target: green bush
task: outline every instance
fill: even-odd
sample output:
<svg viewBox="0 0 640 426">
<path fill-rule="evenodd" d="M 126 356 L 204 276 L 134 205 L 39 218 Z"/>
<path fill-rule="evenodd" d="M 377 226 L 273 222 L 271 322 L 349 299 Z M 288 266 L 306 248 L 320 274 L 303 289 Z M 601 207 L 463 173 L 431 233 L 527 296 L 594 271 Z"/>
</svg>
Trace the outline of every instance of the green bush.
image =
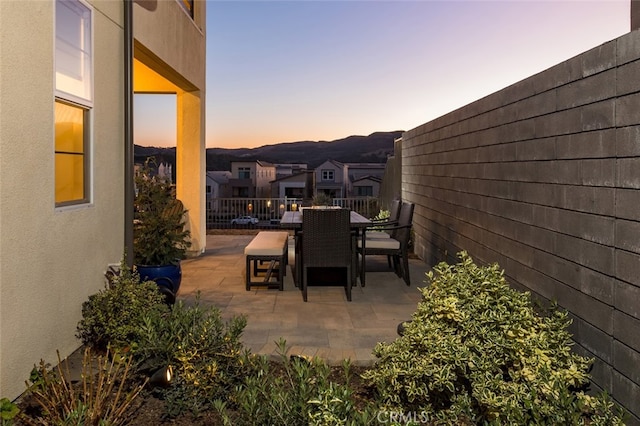
<svg viewBox="0 0 640 426">
<path fill-rule="evenodd" d="M 0 398 L 0 426 L 8 426 L 12 425 L 17 417 L 20 413 L 20 410 L 17 405 L 6 398 Z"/>
<path fill-rule="evenodd" d="M 313 197 L 312 201 L 312 205 L 315 206 L 328 206 L 332 205 L 332 200 L 331 196 L 325 193 L 318 193 Z"/>
<path fill-rule="evenodd" d="M 282 339 L 278 344 L 281 361 L 277 363 L 269 362 L 265 356 L 245 355 L 243 362 L 249 368 L 243 383 L 237 387 L 231 401 L 235 410 L 233 419 L 226 411 L 222 413 L 227 423 L 236 425 L 305 426 L 312 425 L 316 426 L 343 425 L 363 426 L 371 424 L 375 424 L 372 405 L 367 405 L 363 408 L 356 407 L 356 400 L 352 390 L 349 386 L 350 371 L 348 361 L 343 364 L 344 384 L 336 383 L 330 379 L 331 370 L 327 364 L 316 358 L 309 359 L 296 356 L 286 357 L 286 342 Z"/>
<path fill-rule="evenodd" d="M 381 209 L 377 215 L 370 219 L 373 221 L 381 221 L 389 219 L 390 215 L 390 211 Z"/>
<path fill-rule="evenodd" d="M 164 316 L 150 315 L 146 317 L 140 331 L 135 353 L 144 369 L 152 371 L 168 365 L 173 368 L 174 378 L 167 389 L 162 390 L 166 403 L 167 413 L 171 418 L 188 411 L 196 415 L 205 409 L 216 399 L 226 395 L 242 380 L 244 368 L 240 360 L 244 350 L 240 338 L 246 324 L 246 318 L 242 316 L 232 318 L 229 322 L 224 322 L 217 307 L 200 307 L 199 295 L 194 306 L 186 306 L 181 300 Z"/>
<path fill-rule="evenodd" d="M 417 412 L 437 424 L 579 424 L 602 425 L 621 424 L 622 420 L 606 396 L 591 397 L 583 392 L 589 384 L 590 361 L 570 351 L 571 337 L 566 329 L 570 322 L 565 312 L 552 309 L 548 316 L 540 316 L 535 312 L 529 294 L 515 291 L 508 286 L 501 270 L 497 264 L 485 267 L 477 266 L 466 252 L 461 252 L 459 264 L 451 265 L 442 262 L 427 274 L 431 286 L 421 290 L 424 296 L 411 322 L 407 323 L 404 335 L 390 344 L 377 344 L 374 353 L 378 359 L 373 368 L 363 374 L 363 378 L 376 388 L 382 408 L 404 412 Z"/>
<path fill-rule="evenodd" d="M 145 317 L 153 314 L 158 315 L 168 310 L 164 297 L 158 290 L 157 284 L 152 281 L 140 282 L 139 275 L 131 270 L 123 259 L 120 265 L 120 274 L 113 276 L 106 288 L 91 296 L 82 304 L 82 318 L 77 327 L 77 336 L 85 345 L 105 351 L 110 346 L 114 348 L 127 348 L 135 346 L 135 342 L 140 341 L 140 333 Z"/>
<path fill-rule="evenodd" d="M 138 265 L 167 265 L 176 264 L 185 257 L 186 252 L 190 245 L 190 231 L 185 228 L 185 217 L 186 211 L 181 201 L 176 199 L 174 187 L 170 179 L 152 173 L 152 166 L 156 166 L 154 157 L 149 157 L 142 168 L 135 176 L 136 194 L 134 205 L 133 243 L 134 263 Z"/>
</svg>

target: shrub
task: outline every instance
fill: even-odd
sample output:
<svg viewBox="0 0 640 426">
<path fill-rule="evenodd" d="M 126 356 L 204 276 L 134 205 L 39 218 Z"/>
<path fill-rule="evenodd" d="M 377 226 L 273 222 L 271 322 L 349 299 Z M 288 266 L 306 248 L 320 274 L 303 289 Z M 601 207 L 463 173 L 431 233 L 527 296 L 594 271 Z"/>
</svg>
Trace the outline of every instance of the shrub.
<svg viewBox="0 0 640 426">
<path fill-rule="evenodd" d="M 152 281 L 140 282 L 139 275 L 131 270 L 122 259 L 119 275 L 114 275 L 106 288 L 91 296 L 82 304 L 82 318 L 77 327 L 77 336 L 85 345 L 104 350 L 109 346 L 116 348 L 124 348 L 135 346 L 135 342 L 139 341 L 141 329 L 145 316 L 158 315 L 168 310 L 164 296 L 158 291 L 157 284 Z"/>
<path fill-rule="evenodd" d="M 332 204 L 332 200 L 331 196 L 325 193 L 318 193 L 313 197 L 312 201 L 312 205 L 315 206 L 329 206 Z"/>
<path fill-rule="evenodd" d="M 375 423 L 371 406 L 356 410 L 355 397 L 349 385 L 349 364 L 345 361 L 343 368 L 346 384 L 338 384 L 330 380 L 331 369 L 321 360 L 316 358 L 309 359 L 296 356 L 286 357 L 286 342 L 280 339 L 278 346 L 281 362 L 271 363 L 263 356 L 246 355 L 243 361 L 249 368 L 242 384 L 238 386 L 232 400 L 236 409 L 236 417 L 232 421 L 223 411 L 223 419 L 237 425 L 280 425 L 285 426 L 306 425 L 355 425 L 362 426 Z"/>
<path fill-rule="evenodd" d="M 201 307 L 198 295 L 194 306 L 186 306 L 181 300 L 164 316 L 151 315 L 144 318 L 134 355 L 140 360 L 143 369 L 155 370 L 168 365 L 173 367 L 174 378 L 168 388 L 161 390 L 166 402 L 167 414 L 172 417 L 178 416 L 188 410 L 197 415 L 216 399 L 229 393 L 241 380 L 243 368 L 240 358 L 244 350 L 240 338 L 247 322 L 244 316 L 235 317 L 225 323 L 216 307 Z"/>
<path fill-rule="evenodd" d="M 389 219 L 390 215 L 390 211 L 381 209 L 377 215 L 370 219 L 373 221 L 383 221 Z"/>
<path fill-rule="evenodd" d="M 134 203 L 134 225 L 133 229 L 134 263 L 138 265 L 166 265 L 177 264 L 179 260 L 184 258 L 187 250 L 191 244 L 189 240 L 190 232 L 185 226 L 185 217 L 186 211 L 181 201 L 175 198 L 175 191 L 170 179 L 152 173 L 152 166 L 156 166 L 154 157 L 149 157 L 142 168 L 135 176 L 136 192 Z"/>
<path fill-rule="evenodd" d="M 93 357 L 88 347 L 84 352 L 81 387 L 77 388 L 70 382 L 70 374 L 67 362 L 62 363 L 58 352 L 58 367 L 50 371 L 48 365 L 41 361 L 39 367 L 34 367 L 30 379 L 28 390 L 41 408 L 41 414 L 37 421 L 38 425 L 118 425 L 125 424 L 130 414 L 130 409 L 146 382 L 129 389 L 129 383 L 132 361 L 131 357 L 123 357 L 116 353 L 103 356 Z"/>
<path fill-rule="evenodd" d="M 20 414 L 20 410 L 17 405 L 6 398 L 0 398 L 0 425 L 5 426 L 9 426 L 13 424 L 15 418 Z"/>
<path fill-rule="evenodd" d="M 419 412 L 437 424 L 481 423 L 506 424 L 620 424 L 621 420 L 606 397 L 591 397 L 584 393 L 588 385 L 590 361 L 570 351 L 571 337 L 566 329 L 570 322 L 566 313 L 553 309 L 545 318 L 535 313 L 529 294 L 510 289 L 498 264 L 479 268 L 466 253 L 462 251 L 459 264 L 451 265 L 442 262 L 427 274 L 431 286 L 421 290 L 424 296 L 411 322 L 406 324 L 404 336 L 389 344 L 379 343 L 373 351 L 378 359 L 374 367 L 362 375 L 376 390 L 383 406 L 402 411 Z"/>
</svg>

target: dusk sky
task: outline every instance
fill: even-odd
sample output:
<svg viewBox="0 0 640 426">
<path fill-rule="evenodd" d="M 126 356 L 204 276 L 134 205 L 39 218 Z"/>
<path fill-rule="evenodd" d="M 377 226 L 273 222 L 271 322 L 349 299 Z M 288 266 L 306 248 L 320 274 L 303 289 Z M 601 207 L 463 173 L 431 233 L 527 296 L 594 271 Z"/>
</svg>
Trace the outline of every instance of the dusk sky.
<svg viewBox="0 0 640 426">
<path fill-rule="evenodd" d="M 237 1 L 207 1 L 207 74 L 206 121 L 207 147 L 239 148 L 305 140 L 334 140 L 353 135 L 367 135 L 376 131 L 409 130 L 628 32 L 630 28 L 630 0 L 580 1 Z M 175 146 L 175 95 L 135 95 L 135 140 L 138 145 Z"/>
</svg>

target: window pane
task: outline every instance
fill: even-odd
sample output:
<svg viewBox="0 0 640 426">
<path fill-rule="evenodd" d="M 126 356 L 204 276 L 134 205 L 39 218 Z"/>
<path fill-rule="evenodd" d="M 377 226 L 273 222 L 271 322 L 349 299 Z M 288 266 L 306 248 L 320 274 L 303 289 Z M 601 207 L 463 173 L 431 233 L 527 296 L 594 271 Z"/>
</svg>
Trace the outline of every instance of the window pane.
<svg viewBox="0 0 640 426">
<path fill-rule="evenodd" d="M 83 129 L 84 113 L 83 109 L 58 102 L 55 102 L 55 129 L 56 133 L 55 140 L 55 152 L 64 152 L 83 153 L 84 149 L 84 133 Z"/>
<path fill-rule="evenodd" d="M 55 199 L 56 203 L 62 203 L 71 201 L 84 199 L 84 155 L 62 154 L 56 153 L 55 158 L 55 180 L 56 194 Z"/>
<path fill-rule="evenodd" d="M 56 0 L 56 89 L 63 92 L 79 97 L 86 100 L 91 100 L 91 10 L 78 0 Z"/>
<path fill-rule="evenodd" d="M 88 198 L 86 187 L 86 169 L 85 164 L 86 154 L 86 134 L 85 130 L 88 126 L 88 112 L 82 108 L 56 101 L 55 106 L 55 203 L 85 202 Z"/>
</svg>

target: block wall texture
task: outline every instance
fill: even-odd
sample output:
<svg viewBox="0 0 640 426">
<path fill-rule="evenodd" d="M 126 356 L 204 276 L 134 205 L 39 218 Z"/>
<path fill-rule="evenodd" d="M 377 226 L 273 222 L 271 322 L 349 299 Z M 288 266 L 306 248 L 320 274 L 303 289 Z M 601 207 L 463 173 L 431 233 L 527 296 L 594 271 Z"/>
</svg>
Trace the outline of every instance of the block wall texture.
<svg viewBox="0 0 640 426">
<path fill-rule="evenodd" d="M 455 261 L 457 251 L 466 250 L 480 263 L 498 262 L 515 288 L 530 291 L 534 297 L 544 301 L 555 301 L 571 313 L 576 352 L 595 358 L 593 370 L 594 388 L 605 389 L 631 413 L 630 425 L 640 423 L 640 31 L 634 31 L 405 133 L 402 140 L 402 198 L 415 203 L 414 228 L 416 253 L 431 266 L 442 260 Z"/>
</svg>

